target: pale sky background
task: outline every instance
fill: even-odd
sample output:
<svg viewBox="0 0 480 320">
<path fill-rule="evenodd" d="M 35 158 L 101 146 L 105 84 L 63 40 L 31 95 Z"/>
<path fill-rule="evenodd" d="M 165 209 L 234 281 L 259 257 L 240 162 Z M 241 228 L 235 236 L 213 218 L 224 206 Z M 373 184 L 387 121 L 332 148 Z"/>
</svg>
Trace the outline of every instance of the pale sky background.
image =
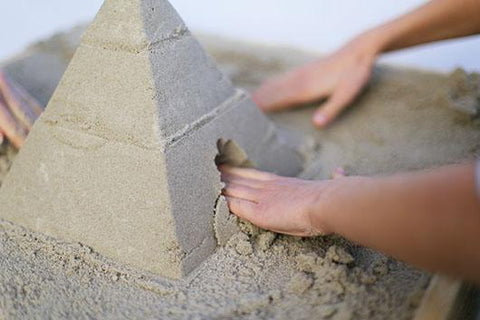
<svg viewBox="0 0 480 320">
<path fill-rule="evenodd" d="M 325 53 L 335 49 L 354 35 L 368 28 L 405 12 L 423 3 L 422 0 L 258 0 L 170 0 L 192 30 L 211 33 L 230 37 L 276 44 L 285 44 Z M 54 32 L 67 29 L 75 24 L 88 21 L 93 18 L 101 4 L 102 0 L 0 0 L 0 11 L 2 15 L 0 22 L 0 59 L 6 58 L 20 51 L 29 43 L 43 37 L 47 37 Z M 385 62 L 443 71 L 448 71 L 459 65 L 471 71 L 480 71 L 480 37 L 472 37 L 464 40 L 455 40 L 403 51 L 389 55 L 381 60 Z"/>
</svg>

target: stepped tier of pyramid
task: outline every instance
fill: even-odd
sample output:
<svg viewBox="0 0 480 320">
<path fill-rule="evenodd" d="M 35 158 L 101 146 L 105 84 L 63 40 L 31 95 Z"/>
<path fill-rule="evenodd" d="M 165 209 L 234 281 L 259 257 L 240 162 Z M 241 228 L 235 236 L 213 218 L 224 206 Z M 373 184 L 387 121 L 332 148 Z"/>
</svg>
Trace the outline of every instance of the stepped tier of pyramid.
<svg viewBox="0 0 480 320">
<path fill-rule="evenodd" d="M 208 257 L 217 246 L 213 224 L 215 206 L 222 188 L 214 159 L 218 153 L 218 144 L 223 146 L 230 140 L 244 150 L 251 162 L 260 168 L 286 175 L 295 175 L 301 168 L 301 160 L 297 152 L 280 140 L 274 126 L 256 107 L 244 92 L 234 88 L 203 50 L 170 4 L 163 0 L 106 0 L 92 24 L 83 37 L 82 42 L 42 116 L 36 123 L 0 191 L 0 201 L 3 205 L 0 217 L 57 238 L 80 242 L 90 246 L 108 258 L 171 278 L 182 278 Z"/>
</svg>

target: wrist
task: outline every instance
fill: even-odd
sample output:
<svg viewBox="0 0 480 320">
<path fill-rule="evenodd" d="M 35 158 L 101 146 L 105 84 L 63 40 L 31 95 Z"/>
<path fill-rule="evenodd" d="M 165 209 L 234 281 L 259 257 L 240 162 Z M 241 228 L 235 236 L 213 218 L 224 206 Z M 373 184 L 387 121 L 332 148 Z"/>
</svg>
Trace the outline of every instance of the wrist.
<svg viewBox="0 0 480 320">
<path fill-rule="evenodd" d="M 353 39 L 333 55 L 336 56 L 347 57 L 350 59 L 354 59 L 356 63 L 360 63 L 363 65 L 369 65 L 371 68 L 375 63 L 375 61 L 382 51 L 383 42 L 379 34 L 374 30 L 372 30 L 359 35 Z"/>
<path fill-rule="evenodd" d="M 355 214 L 358 205 L 361 201 L 361 193 L 367 191 L 375 178 L 356 176 L 350 176 L 319 182 L 323 184 L 322 189 L 318 194 L 315 204 L 315 210 L 311 220 L 315 230 L 320 234 L 341 234 L 338 222 L 347 219 L 349 214 Z"/>
<path fill-rule="evenodd" d="M 359 35 L 355 40 L 363 44 L 363 51 L 368 55 L 375 59 L 381 54 L 383 53 L 387 44 L 387 38 L 384 34 L 383 28 L 376 28 L 367 31 Z"/>
</svg>

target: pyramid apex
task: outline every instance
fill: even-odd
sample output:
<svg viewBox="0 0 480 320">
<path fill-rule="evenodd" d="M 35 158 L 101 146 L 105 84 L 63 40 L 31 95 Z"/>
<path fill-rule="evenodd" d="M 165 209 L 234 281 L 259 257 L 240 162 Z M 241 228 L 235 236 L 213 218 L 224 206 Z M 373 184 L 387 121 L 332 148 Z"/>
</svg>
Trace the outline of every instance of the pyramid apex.
<svg viewBox="0 0 480 320">
<path fill-rule="evenodd" d="M 118 51 L 120 50 L 135 53 L 141 53 L 161 42 L 170 39 L 174 39 L 190 33 L 185 24 L 176 11 L 167 0 L 106 0 L 97 14 L 91 25 L 83 37 L 83 44 Z"/>
</svg>

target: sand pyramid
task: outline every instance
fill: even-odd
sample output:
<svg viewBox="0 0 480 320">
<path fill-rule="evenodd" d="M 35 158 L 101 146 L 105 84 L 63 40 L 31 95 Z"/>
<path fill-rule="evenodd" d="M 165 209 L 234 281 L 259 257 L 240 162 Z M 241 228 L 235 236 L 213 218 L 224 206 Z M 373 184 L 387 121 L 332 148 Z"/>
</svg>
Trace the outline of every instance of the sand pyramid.
<svg viewBox="0 0 480 320">
<path fill-rule="evenodd" d="M 206 54 L 169 3 L 163 0 L 107 0 L 84 36 L 82 42 L 48 105 L 47 109 L 37 122 L 0 190 L 1 217 L 32 229 L 58 238 L 85 243 L 109 258 L 172 278 L 181 278 L 211 254 L 217 245 L 213 225 L 214 207 L 222 185 L 214 161 L 218 152 L 217 143 L 224 147 L 227 140 L 234 140 L 258 167 L 291 176 L 300 170 L 300 159 L 297 153 L 279 140 L 274 126 L 256 108 L 245 93 L 234 88 Z"/>
</svg>

